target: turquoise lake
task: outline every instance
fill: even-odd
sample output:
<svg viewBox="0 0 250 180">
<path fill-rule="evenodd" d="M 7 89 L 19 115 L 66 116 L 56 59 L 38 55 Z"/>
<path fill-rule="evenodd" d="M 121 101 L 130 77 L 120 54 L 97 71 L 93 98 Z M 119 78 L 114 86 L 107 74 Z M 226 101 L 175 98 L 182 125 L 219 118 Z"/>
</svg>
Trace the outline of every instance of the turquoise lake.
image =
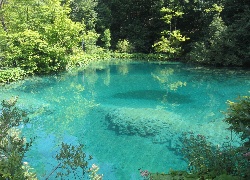
<svg viewBox="0 0 250 180">
<path fill-rule="evenodd" d="M 62 142 L 74 145 L 85 144 L 84 152 L 88 155 L 92 155 L 93 159 L 88 161 L 89 165 L 95 164 L 100 167 L 99 174 L 103 174 L 103 180 L 141 180 L 139 169 L 147 170 L 151 172 L 167 172 L 171 169 L 178 170 L 187 170 L 187 163 L 177 150 L 180 135 L 184 132 L 192 132 L 205 135 L 215 145 L 222 144 L 227 136 L 230 136 L 230 131 L 225 128 L 229 126 L 222 121 L 224 117 L 223 111 L 227 109 L 227 100 L 235 101 L 240 96 L 249 95 L 250 87 L 250 70 L 218 68 L 214 69 L 194 66 L 175 62 L 167 63 L 124 61 L 112 61 L 108 62 L 99 62 L 91 64 L 84 70 L 72 71 L 58 75 L 35 77 L 12 84 L 7 85 L 0 88 L 0 100 L 7 99 L 18 95 L 18 107 L 29 111 L 30 123 L 24 127 L 20 127 L 26 137 L 35 137 L 33 145 L 25 159 L 37 172 L 39 179 L 46 179 L 51 171 L 57 166 L 55 156 Z M 48 179 L 56 179 L 54 174 Z M 237 142 L 237 135 L 232 136 Z M 71 175 L 65 179 L 72 179 Z"/>
</svg>

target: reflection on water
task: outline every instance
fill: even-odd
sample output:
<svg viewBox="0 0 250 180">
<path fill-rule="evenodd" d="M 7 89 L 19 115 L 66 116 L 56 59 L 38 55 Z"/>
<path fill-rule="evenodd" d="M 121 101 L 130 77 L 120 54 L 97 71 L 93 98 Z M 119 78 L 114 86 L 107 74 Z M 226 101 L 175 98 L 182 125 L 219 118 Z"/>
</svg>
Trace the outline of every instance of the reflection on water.
<svg viewBox="0 0 250 180">
<path fill-rule="evenodd" d="M 19 106 L 29 111 L 31 120 L 29 125 L 23 129 L 23 133 L 27 136 L 36 138 L 33 146 L 27 155 L 27 160 L 36 170 L 41 180 L 56 166 L 54 157 L 61 142 L 76 144 L 82 143 L 86 145 L 85 152 L 92 155 L 94 159 L 89 162 L 90 166 L 94 163 L 100 167 L 100 173 L 104 173 L 104 180 L 140 180 L 138 168 L 146 169 L 153 172 L 167 172 L 170 168 L 185 170 L 187 165 L 182 156 L 176 152 L 179 137 L 182 132 L 191 131 L 208 136 L 214 144 L 220 144 L 228 134 L 227 125 L 222 122 L 223 115 L 220 111 L 224 111 L 226 107 L 225 103 L 228 99 L 232 100 L 241 95 L 247 95 L 250 88 L 250 73 L 244 70 L 208 69 L 187 66 L 180 63 L 161 64 L 140 62 L 115 62 L 101 63 L 92 64 L 84 70 L 74 71 L 58 75 L 51 76 L 37 77 L 14 84 L 8 85 L 0 89 L 0 100 L 7 99 L 13 96 L 19 96 Z"/>
<path fill-rule="evenodd" d="M 164 89 L 168 90 L 175 91 L 180 87 L 186 86 L 188 84 L 186 83 L 174 78 L 177 77 L 174 74 L 175 70 L 172 68 L 157 68 L 154 73 L 151 73 L 154 79 L 155 79 L 160 83 L 163 88 Z M 175 79 L 175 82 L 174 80 Z"/>
<path fill-rule="evenodd" d="M 139 99 L 148 100 L 157 101 L 165 99 L 167 102 L 168 103 L 173 104 L 173 103 L 177 104 L 190 103 L 192 102 L 191 96 L 189 95 L 181 94 L 174 92 L 167 92 L 163 90 L 134 90 L 136 91 L 132 91 L 121 93 L 117 93 L 113 95 L 113 98 L 128 99 L 136 99 L 141 100 Z"/>
</svg>

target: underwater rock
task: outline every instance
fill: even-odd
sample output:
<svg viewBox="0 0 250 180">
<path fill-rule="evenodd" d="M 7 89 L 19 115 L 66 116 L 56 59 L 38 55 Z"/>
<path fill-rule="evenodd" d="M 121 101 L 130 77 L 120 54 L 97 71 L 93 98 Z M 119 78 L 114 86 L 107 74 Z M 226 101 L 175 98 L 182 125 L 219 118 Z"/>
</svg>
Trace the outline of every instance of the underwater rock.
<svg viewBox="0 0 250 180">
<path fill-rule="evenodd" d="M 109 127 L 114 130 L 120 134 L 136 135 L 143 136 L 155 136 L 154 141 L 161 143 L 167 142 L 174 135 L 172 134 L 181 133 L 180 129 L 177 128 L 179 125 L 184 123 L 179 115 L 172 112 L 169 112 L 165 110 L 149 108 L 115 108 L 106 114 L 105 119 L 109 124 Z"/>
<path fill-rule="evenodd" d="M 19 97 L 18 100 L 17 104 L 18 108 L 19 108 L 27 113 L 29 117 L 29 118 L 33 119 L 32 118 L 40 116 L 43 114 L 49 115 L 53 113 L 54 113 L 56 108 L 47 102 L 42 100 L 36 100 L 36 99 L 31 97 L 27 97 L 23 98 L 24 97 Z"/>
</svg>

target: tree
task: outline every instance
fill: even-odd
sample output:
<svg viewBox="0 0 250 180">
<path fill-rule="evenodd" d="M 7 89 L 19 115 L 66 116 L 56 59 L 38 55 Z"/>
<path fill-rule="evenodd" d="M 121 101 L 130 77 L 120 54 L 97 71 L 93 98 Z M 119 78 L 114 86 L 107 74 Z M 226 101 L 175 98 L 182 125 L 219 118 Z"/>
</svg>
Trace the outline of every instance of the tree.
<svg viewBox="0 0 250 180">
<path fill-rule="evenodd" d="M 107 28 L 104 32 L 104 34 L 102 40 L 104 43 L 104 48 L 108 50 L 110 48 L 111 44 L 110 45 L 111 37 L 110 30 L 108 29 Z"/>
<path fill-rule="evenodd" d="M 180 5 L 170 4 L 169 7 L 163 7 L 161 10 L 161 12 L 165 13 L 164 17 L 162 18 L 169 27 L 169 30 L 165 30 L 161 32 L 162 36 L 160 40 L 156 43 L 153 46 L 156 52 L 163 52 L 168 54 L 170 58 L 176 57 L 176 56 L 180 55 L 181 51 L 181 42 L 183 42 L 189 39 L 182 35 L 181 36 L 180 30 L 177 30 L 177 22 L 178 18 L 181 18 L 184 13 L 183 14 L 182 9 Z"/>
<path fill-rule="evenodd" d="M 130 0 L 113 0 L 109 1 L 105 0 L 100 0 L 98 6 L 97 10 L 98 14 L 98 33 L 102 28 L 102 31 L 109 28 L 112 35 L 111 39 L 111 45 L 112 49 L 115 49 L 118 41 L 125 39 L 129 41 L 134 48 L 135 52 L 150 52 L 152 49 L 152 45 L 158 36 L 158 33 L 162 26 L 160 22 L 160 10 L 163 4 L 164 4 L 163 0 L 140 0 L 136 1 Z"/>
<path fill-rule="evenodd" d="M 230 129 L 236 132 L 236 133 L 240 133 L 240 135 L 243 141 L 244 141 L 245 147 L 250 148 L 250 104 L 250 97 L 248 96 L 244 96 L 246 97 L 242 97 L 236 102 L 228 101 L 228 105 L 229 105 L 228 109 L 226 112 L 226 117 L 224 121 L 230 124 Z"/>
<path fill-rule="evenodd" d="M 249 18 L 250 6 L 249 1 L 236 1 L 226 0 L 219 5 L 215 4 L 210 7 L 206 9 L 206 17 L 212 17 L 211 23 L 207 19 L 207 25 L 203 27 L 202 34 L 203 34 L 198 41 L 194 42 L 191 47 L 191 50 L 188 56 L 190 60 L 195 62 L 212 65 L 227 66 L 241 66 L 250 64 L 249 42 L 250 36 L 248 32 L 250 27 Z"/>
<path fill-rule="evenodd" d="M 42 1 L 28 0 L 26 1 L 10 0 L 2 7 L 1 12 L 5 20 L 7 32 L 0 31 L 2 45 L 0 45 L 1 52 L 0 50 L 2 61 L 1 66 L 14 67 L 19 67 L 31 74 L 41 74 L 64 70 L 67 64 L 68 57 L 73 53 L 75 49 L 79 48 L 85 32 L 85 26 L 79 22 L 73 22 L 69 17 L 70 9 L 68 0 L 63 5 L 60 0 L 50 0 Z M 18 11 L 14 10 L 18 8 Z"/>
<path fill-rule="evenodd" d="M 97 13 L 95 9 L 97 7 L 98 3 L 98 1 L 94 0 L 72 0 L 70 4 L 71 11 L 70 14 L 71 19 L 75 22 L 84 22 L 87 30 L 95 30 L 96 23 L 97 19 Z"/>
</svg>

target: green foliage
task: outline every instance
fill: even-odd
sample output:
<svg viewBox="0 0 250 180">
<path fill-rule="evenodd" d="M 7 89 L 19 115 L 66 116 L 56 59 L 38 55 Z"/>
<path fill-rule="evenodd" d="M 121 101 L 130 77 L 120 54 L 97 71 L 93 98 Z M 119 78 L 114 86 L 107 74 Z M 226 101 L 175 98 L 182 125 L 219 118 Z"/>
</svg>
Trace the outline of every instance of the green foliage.
<svg viewBox="0 0 250 180">
<path fill-rule="evenodd" d="M 245 0 L 243 1 L 224 0 L 202 1 L 184 1 L 170 0 L 164 1 L 160 0 L 148 1 L 142 0 L 136 1 L 114 0 L 108 1 L 100 0 L 98 6 L 98 24 L 97 28 L 99 33 L 109 28 L 112 35 L 111 47 L 115 50 L 117 42 L 121 39 L 127 39 L 134 47 L 135 52 L 147 52 L 153 51 L 167 53 L 169 58 L 178 57 L 185 55 L 189 61 L 205 64 L 213 65 L 234 66 L 242 66 L 249 63 L 249 29 L 249 2 Z M 187 38 L 181 39 L 185 37 L 190 37 L 189 42 Z"/>
<path fill-rule="evenodd" d="M 181 34 L 179 30 L 175 30 L 171 32 L 169 31 L 164 31 L 162 32 L 165 36 L 163 36 L 161 38 L 158 42 L 153 45 L 154 50 L 157 52 L 167 53 L 170 58 L 178 57 L 180 54 L 182 50 L 181 46 L 181 42 L 183 42 L 190 39 L 182 35 Z M 166 34 L 167 36 L 166 38 Z"/>
<path fill-rule="evenodd" d="M 181 16 L 185 13 L 182 10 L 181 6 L 171 7 L 172 3 L 169 8 L 163 7 L 161 10 L 161 12 L 165 13 L 164 17 L 162 18 L 169 26 L 169 30 L 165 30 L 160 33 L 163 35 L 158 42 L 153 45 L 154 50 L 157 52 L 163 52 L 169 54 L 170 59 L 171 58 L 178 57 L 180 54 L 182 49 L 181 46 L 181 42 L 183 42 L 189 39 L 182 35 L 181 34 L 180 30 L 178 30 L 176 29 L 177 19 L 178 18 L 183 17 Z M 172 30 L 172 25 L 174 22 L 174 28 L 175 30 Z"/>
<path fill-rule="evenodd" d="M 21 180 L 32 179 L 36 179 L 35 174 L 29 172 L 30 168 L 27 163 L 23 163 L 22 161 L 26 151 L 28 150 L 32 143 L 27 141 L 24 137 L 20 137 L 20 132 L 15 128 L 22 124 L 25 124 L 29 121 L 26 117 L 26 113 L 16 107 L 17 98 L 12 99 L 7 101 L 2 101 L 1 105 L 0 114 L 0 124 L 1 128 L 0 139 L 0 176 L 6 179 L 16 179 Z"/>
<path fill-rule="evenodd" d="M 98 35 L 95 31 L 90 31 L 86 32 L 86 33 L 83 38 L 84 39 L 85 51 L 90 54 L 95 53 L 99 51 L 97 45 L 96 47 L 96 43 L 99 37 L 99 33 Z"/>
<path fill-rule="evenodd" d="M 104 32 L 104 34 L 102 40 L 104 43 L 104 48 L 108 50 L 109 49 L 111 45 L 110 40 L 111 42 L 111 36 L 109 28 L 108 30 L 107 28 Z"/>
<path fill-rule="evenodd" d="M 248 96 L 244 97 L 241 97 L 238 102 L 234 102 L 228 101 L 229 108 L 228 109 L 226 113 L 226 117 L 224 121 L 230 124 L 230 129 L 238 133 L 240 133 L 241 138 L 245 141 L 245 146 L 249 148 L 250 148 L 250 97 Z"/>
<path fill-rule="evenodd" d="M 8 83 L 14 81 L 20 80 L 24 78 L 26 75 L 25 71 L 20 68 L 9 68 L 5 69 L 0 69 L 0 84 L 3 83 L 3 84 Z"/>
<path fill-rule="evenodd" d="M 161 0 L 137 0 L 136 2 L 132 0 L 112 0 L 108 1 L 104 0 L 99 0 L 97 11 L 98 13 L 98 21 L 97 26 L 98 34 L 106 29 L 110 29 L 112 36 L 111 46 L 113 50 L 116 49 L 117 41 L 125 39 L 132 43 L 134 47 L 134 51 L 140 53 L 148 53 L 152 48 L 151 46 L 158 36 L 158 34 L 161 30 L 162 24 L 160 24 L 160 10 L 164 2 Z"/>
<path fill-rule="evenodd" d="M 49 45 L 47 41 L 43 40 L 41 35 L 37 31 L 27 30 L 23 31 L 25 32 L 14 33 L 8 36 L 9 42 L 8 40 L 9 45 L 5 52 L 5 63 L 8 63 L 8 66 L 13 67 L 18 67 L 25 71 L 28 74 L 37 73 L 47 73 L 53 71 L 57 69 L 63 69 L 63 64 L 62 66 L 63 60 L 60 61 L 57 56 L 60 55 L 53 49 L 49 48 Z"/>
<path fill-rule="evenodd" d="M 151 173 L 150 178 L 153 180 L 200 180 L 204 179 L 209 180 L 237 180 L 242 179 L 242 178 L 238 176 L 234 176 L 225 174 L 219 175 L 215 177 L 210 176 L 205 174 L 206 175 L 198 174 L 192 174 L 188 173 L 185 171 L 178 171 L 170 170 L 170 172 L 168 174 L 164 173 Z"/>
<path fill-rule="evenodd" d="M 96 6 L 97 8 L 98 1 L 92 0 L 72 0 L 70 3 L 71 13 L 70 11 L 70 16 L 72 20 L 76 22 L 80 22 L 84 21 L 84 22 L 86 25 L 86 29 L 89 30 L 93 31 L 95 28 L 95 24 L 97 20 L 97 13 L 95 10 Z"/>
<path fill-rule="evenodd" d="M 249 35 L 248 31 L 250 26 L 249 21 L 249 17 L 250 7 L 249 3 L 245 2 L 240 2 L 236 1 L 226 0 L 223 6 L 215 4 L 210 8 L 205 9 L 206 16 L 211 16 L 213 17 L 211 21 L 207 23 L 203 30 L 203 36 L 200 37 L 200 40 L 193 43 L 191 51 L 188 56 L 191 61 L 206 64 L 212 65 L 233 66 L 239 66 L 248 65 L 250 57 L 249 50 Z"/>
<path fill-rule="evenodd" d="M 85 31 L 85 26 L 78 22 L 76 23 L 69 19 L 69 11 L 70 13 L 69 3 L 61 4 L 60 0 L 50 0 L 41 2 L 33 0 L 22 2 L 15 0 L 11 0 L 3 6 L 2 13 L 8 31 L 6 32 L 1 31 L 1 42 L 4 42 L 0 45 L 1 51 L 0 50 L 2 62 L 0 66 L 19 67 L 24 70 L 29 74 L 41 74 L 64 70 L 67 64 L 67 56 L 71 55 L 75 49 L 79 48 Z M 18 7 L 18 12 L 14 9 Z"/>
<path fill-rule="evenodd" d="M 237 176 L 244 178 L 249 177 L 249 171 L 250 164 L 247 158 L 242 155 L 243 151 L 242 150 L 231 145 L 231 139 L 227 142 L 223 143 L 221 147 L 219 145 L 215 146 L 210 143 L 204 136 L 200 135 L 195 135 L 192 133 L 188 134 L 184 134 L 181 139 L 182 145 L 181 152 L 188 161 L 189 163 L 189 170 L 191 173 L 206 176 L 206 179 L 212 179 L 218 176 L 223 174 Z"/>
<path fill-rule="evenodd" d="M 191 61 L 208 64 L 216 65 L 221 64 L 228 65 L 229 62 L 225 61 L 225 54 L 222 54 L 222 52 L 220 46 L 222 42 L 222 37 L 225 32 L 227 27 L 225 25 L 221 17 L 217 14 L 216 14 L 208 28 L 207 37 L 206 35 L 205 39 L 199 42 L 195 42 L 193 45 L 193 50 L 189 53 Z M 234 59 L 234 56 L 230 57 Z"/>
<path fill-rule="evenodd" d="M 60 151 L 56 156 L 56 158 L 59 163 L 57 167 L 58 168 L 60 167 L 62 170 L 59 172 L 57 172 L 57 178 L 62 177 L 66 177 L 71 173 L 73 173 L 76 179 L 77 175 L 78 177 L 84 177 L 85 172 L 88 164 L 86 160 L 85 161 L 86 156 L 84 152 L 83 151 L 83 145 L 75 146 L 62 143 L 62 145 Z M 77 173 L 77 169 L 78 171 L 80 167 L 81 171 L 81 172 L 80 176 Z"/>
<path fill-rule="evenodd" d="M 181 6 L 176 6 L 172 3 L 168 6 L 170 7 L 163 7 L 161 10 L 161 12 L 165 14 L 162 19 L 166 22 L 164 23 L 170 24 L 170 32 L 171 30 L 171 25 L 173 22 L 171 21 L 177 21 L 177 18 L 182 17 L 184 13 Z M 175 30 L 176 28 L 176 22 L 174 22 L 175 24 Z"/>
<path fill-rule="evenodd" d="M 221 13 L 222 12 L 224 7 L 217 4 L 213 4 L 211 8 L 208 8 L 204 10 L 206 13 L 211 12 L 216 12 Z"/>
<path fill-rule="evenodd" d="M 133 46 L 127 39 L 122 39 L 124 40 L 119 40 L 117 43 L 116 48 L 118 52 L 125 53 L 129 53 L 133 52 L 134 47 Z"/>
</svg>

